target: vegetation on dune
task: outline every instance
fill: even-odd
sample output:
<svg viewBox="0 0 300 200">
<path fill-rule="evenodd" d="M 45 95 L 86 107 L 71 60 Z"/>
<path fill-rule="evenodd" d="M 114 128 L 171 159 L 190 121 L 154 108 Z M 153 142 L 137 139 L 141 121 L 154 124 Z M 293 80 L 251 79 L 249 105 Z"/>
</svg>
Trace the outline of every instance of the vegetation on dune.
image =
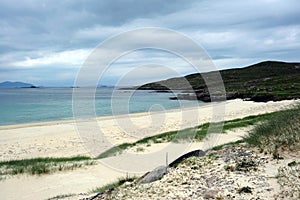
<svg viewBox="0 0 300 200">
<path fill-rule="evenodd" d="M 237 144 L 244 143 L 244 141 L 242 140 L 238 140 L 238 141 L 226 143 L 226 144 L 219 145 L 212 148 L 212 149 L 217 151 L 220 150 L 225 146 L 236 145 Z"/>
<path fill-rule="evenodd" d="M 124 177 L 120 178 L 116 181 L 105 185 L 101 187 L 96 188 L 90 191 L 92 192 L 89 193 L 101 193 L 106 191 L 111 190 L 118 187 L 122 185 L 126 182 L 132 182 L 136 180 L 138 178 L 134 176 L 132 177 L 127 176 L 129 177 Z"/>
<path fill-rule="evenodd" d="M 241 140 L 214 147 L 213 150 L 220 150 L 225 145 L 234 145 L 242 143 L 247 143 L 253 146 L 261 148 L 263 150 L 267 150 L 274 154 L 276 152 L 286 149 L 294 151 L 300 151 L 300 104 L 290 109 L 256 116 L 251 116 L 240 119 L 236 119 L 224 122 L 224 131 L 251 125 L 256 125 L 253 130 L 248 133 L 250 134 Z M 288 195 L 291 197 L 295 196 L 299 197 L 299 187 L 294 184 L 299 175 L 299 162 L 292 161 L 284 168 L 279 168 L 279 172 L 277 178 L 279 183 L 283 189 L 284 195 Z M 163 142 L 172 141 L 175 137 L 177 131 L 165 133 L 151 137 L 145 138 L 135 143 L 122 145 L 122 150 L 136 145 L 141 143 L 158 142 Z M 257 165 L 258 163 L 251 159 L 247 160 L 243 159 L 237 162 L 235 168 L 228 166 L 224 168 L 228 170 L 247 171 L 251 169 L 256 170 Z M 115 182 L 96 189 L 91 192 L 101 193 L 118 187 L 128 181 L 133 183 L 134 179 L 122 179 Z M 180 164 L 184 164 L 188 165 L 193 169 L 199 169 L 201 166 L 193 164 L 193 159 L 207 159 L 214 158 L 214 154 L 200 158 L 196 157 L 192 157 L 183 160 Z M 204 124 L 193 128 L 197 130 L 196 137 L 199 133 L 198 139 L 205 135 L 203 131 L 207 130 L 209 124 Z M 236 191 L 239 193 L 251 193 L 252 189 L 248 186 L 243 186 Z M 185 129 L 184 131 L 188 132 L 192 129 Z M 208 164 L 210 160 L 208 160 L 203 164 Z M 117 148 L 114 148 L 116 154 Z M 218 122 L 214 124 L 218 126 Z M 110 155 L 109 152 L 105 155 Z"/>
<path fill-rule="evenodd" d="M 132 183 L 139 177 L 133 176 L 129 176 L 127 175 L 126 177 L 122 177 L 118 178 L 119 179 L 115 181 L 104 185 L 100 187 L 95 187 L 97 188 L 92 189 L 87 193 L 92 194 L 98 193 L 96 195 L 85 199 L 97 199 L 97 196 L 100 194 L 107 192 L 116 188 L 117 188 L 125 183 Z M 74 200 L 76 195 L 77 197 L 77 194 L 62 194 L 46 199 L 49 200 L 55 200 L 62 199 L 70 197 L 74 197 Z"/>
<path fill-rule="evenodd" d="M 252 145 L 257 146 L 262 150 L 274 153 L 275 157 L 279 150 L 283 150 L 300 151 L 300 105 L 298 105 L 291 109 L 276 113 L 273 117 L 261 124 L 257 126 L 250 132 L 248 136 L 243 140 Z"/>
<path fill-rule="evenodd" d="M 250 116 L 240 119 L 236 119 L 223 122 L 225 123 L 220 122 L 216 123 L 207 123 L 198 126 L 177 131 L 173 131 L 164 133 L 144 138 L 133 143 L 124 143 L 111 148 L 104 152 L 100 154 L 97 158 L 99 159 L 117 155 L 119 153 L 125 150 L 136 146 L 142 144 L 150 145 L 154 143 L 178 142 L 185 141 L 201 141 L 208 133 L 208 128 L 217 129 L 222 128 L 223 132 L 237 128 L 244 127 L 255 124 L 261 121 L 266 120 L 275 116 L 277 112 L 272 112 L 274 113 L 270 113 L 254 116 Z"/>
<path fill-rule="evenodd" d="M 4 161 L 0 162 L 0 175 L 13 175 L 26 173 L 34 175 L 35 174 L 44 174 L 51 173 L 57 171 L 71 170 L 82 167 L 86 165 L 91 165 L 95 163 L 95 161 L 91 160 L 91 158 L 83 156 L 76 156 L 78 157 L 62 158 L 50 158 L 52 157 L 44 158 L 37 158 L 17 160 Z"/>
<path fill-rule="evenodd" d="M 258 147 L 262 152 L 270 153 L 273 154 L 273 159 L 284 159 L 282 156 L 284 151 L 300 152 L 300 106 L 298 103 L 294 108 L 280 112 L 276 113 L 276 115 L 260 124 L 253 129 L 243 140 L 252 146 Z M 299 181 L 300 169 L 300 163 L 296 161 L 292 161 L 285 166 L 278 169 L 277 180 L 281 187 L 279 195 L 282 198 L 300 199 L 300 185 L 296 183 Z"/>
<path fill-rule="evenodd" d="M 260 148 L 263 150 L 267 150 L 272 153 L 277 152 L 282 149 L 286 149 L 294 151 L 300 151 L 300 105 L 299 105 L 287 110 L 264 114 L 255 116 L 251 116 L 240 119 L 229 120 L 224 122 L 223 132 L 237 128 L 245 127 L 251 125 L 255 125 L 254 129 L 248 133 L 250 134 L 241 140 L 214 147 L 213 150 L 220 150 L 225 145 L 233 145 L 247 142 L 246 143 Z M 122 144 L 107 151 L 100 155 L 99 158 L 102 158 L 114 155 L 128 148 L 133 147 L 139 144 L 145 144 L 178 141 L 185 138 L 176 138 L 177 131 L 170 132 L 164 133 L 150 137 L 144 138 L 134 143 L 128 143 Z M 295 161 L 293 161 L 287 164 L 288 170 L 279 169 L 278 178 L 277 176 L 278 181 L 282 187 L 290 188 L 293 187 L 293 180 L 296 179 L 299 173 L 299 167 L 297 167 L 300 163 Z M 90 193 L 98 193 L 98 195 L 117 188 L 127 182 L 131 185 L 138 177 L 128 177 L 120 178 L 116 181 L 90 191 Z M 189 132 L 196 129 L 196 135 L 195 140 L 201 140 L 207 133 L 208 128 L 210 124 L 206 123 L 192 128 L 181 130 L 185 136 L 190 136 Z M 209 155 L 201 158 L 196 157 L 192 157 L 183 160 L 180 164 L 190 165 L 192 169 L 197 169 L 202 166 L 193 164 L 193 159 L 208 159 L 204 164 L 209 164 L 210 160 L 215 158 L 213 153 Z M 257 166 L 257 163 L 251 160 L 247 161 L 241 160 L 234 169 L 238 171 L 248 170 Z M 236 192 L 241 193 L 246 193 L 251 192 L 251 188 L 246 186 L 241 188 Z M 298 194 L 299 187 L 296 187 L 297 190 L 292 190 L 288 192 Z M 226 165 L 225 170 L 232 170 L 233 168 Z M 223 124 L 221 123 L 214 123 L 215 127 Z"/>
</svg>

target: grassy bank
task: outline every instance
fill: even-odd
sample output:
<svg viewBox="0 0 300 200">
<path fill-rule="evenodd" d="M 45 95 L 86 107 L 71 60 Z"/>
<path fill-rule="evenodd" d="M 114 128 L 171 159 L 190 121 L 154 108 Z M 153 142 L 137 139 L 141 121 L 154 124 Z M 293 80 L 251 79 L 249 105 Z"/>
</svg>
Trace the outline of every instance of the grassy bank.
<svg viewBox="0 0 300 200">
<path fill-rule="evenodd" d="M 95 161 L 88 157 L 82 156 L 76 156 L 78 157 L 62 158 L 35 158 L 31 159 L 13 160 L 0 162 L 0 175 L 12 175 L 21 174 L 25 173 L 34 175 L 35 174 L 46 174 L 51 173 L 57 171 L 72 170 L 76 168 L 79 168 L 86 165 L 90 165 L 94 164 Z"/>
<path fill-rule="evenodd" d="M 91 193 L 101 193 L 118 187 L 122 185 L 126 182 L 132 182 L 138 178 L 134 176 L 132 177 L 124 177 L 120 178 L 116 181 L 105 185 L 101 187 L 95 188 L 94 189 L 89 192 Z"/>
<path fill-rule="evenodd" d="M 258 125 L 250 132 L 248 136 L 243 140 L 251 145 L 259 147 L 262 151 L 277 153 L 282 150 L 299 151 L 300 149 L 300 105 L 298 105 L 291 109 L 276 113 L 274 116 L 263 123 Z"/>
</svg>

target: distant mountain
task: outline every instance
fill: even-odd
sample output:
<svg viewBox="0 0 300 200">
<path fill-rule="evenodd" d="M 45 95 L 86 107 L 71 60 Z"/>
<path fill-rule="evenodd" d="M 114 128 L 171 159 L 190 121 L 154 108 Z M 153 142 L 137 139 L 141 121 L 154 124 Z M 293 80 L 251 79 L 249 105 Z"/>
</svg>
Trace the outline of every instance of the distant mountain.
<svg viewBox="0 0 300 200">
<path fill-rule="evenodd" d="M 14 82 L 7 81 L 0 83 L 0 88 L 35 88 L 35 86 L 33 84 L 21 82 Z"/>
<path fill-rule="evenodd" d="M 101 88 L 114 88 L 116 86 L 106 85 L 99 85 L 96 87 Z"/>
<path fill-rule="evenodd" d="M 291 63 L 272 61 L 266 61 L 242 68 L 230 69 L 220 71 L 220 74 L 223 80 L 219 80 L 209 83 L 213 86 L 214 85 L 222 84 L 222 81 L 225 87 L 227 99 L 232 99 L 239 98 L 243 99 L 263 102 L 272 100 L 274 101 L 288 99 L 300 98 L 300 63 Z M 195 95 L 190 95 L 182 94 L 172 99 L 198 99 L 207 102 L 211 101 L 211 98 L 203 77 L 209 77 L 210 72 L 200 74 L 198 73 L 189 75 L 182 77 L 173 78 L 156 82 L 150 83 L 137 87 L 137 89 L 144 90 L 186 90 L 187 81 L 194 91 Z"/>
</svg>

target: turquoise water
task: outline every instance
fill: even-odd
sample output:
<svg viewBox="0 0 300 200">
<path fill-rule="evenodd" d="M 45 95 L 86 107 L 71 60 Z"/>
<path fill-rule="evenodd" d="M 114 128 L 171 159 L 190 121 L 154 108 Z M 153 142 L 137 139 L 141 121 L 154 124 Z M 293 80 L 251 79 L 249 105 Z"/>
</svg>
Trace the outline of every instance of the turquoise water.
<svg viewBox="0 0 300 200">
<path fill-rule="evenodd" d="M 73 88 L 10 88 L 8 89 L 0 88 L 0 125 L 21 124 L 26 123 L 52 121 L 60 120 L 73 119 L 72 100 Z M 195 106 L 201 104 L 201 102 L 193 101 L 179 101 L 169 100 L 169 97 L 176 95 L 172 93 L 158 93 L 151 91 L 135 91 L 132 95 L 130 91 L 120 90 L 115 90 L 112 97 L 113 89 L 107 88 L 98 88 L 95 94 L 95 108 L 96 116 L 106 116 L 123 114 L 145 112 L 149 111 L 174 109 L 175 108 Z M 81 101 L 85 100 L 84 96 L 82 96 Z M 80 90 L 85 90 L 85 88 L 80 88 Z M 114 112 L 112 113 L 112 108 Z"/>
</svg>

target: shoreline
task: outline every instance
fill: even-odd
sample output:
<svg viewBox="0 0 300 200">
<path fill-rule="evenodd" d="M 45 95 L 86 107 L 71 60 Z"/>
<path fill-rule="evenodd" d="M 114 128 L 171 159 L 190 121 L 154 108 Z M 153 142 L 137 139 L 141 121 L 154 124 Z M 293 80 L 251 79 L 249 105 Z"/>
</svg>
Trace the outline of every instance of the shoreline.
<svg viewBox="0 0 300 200">
<path fill-rule="evenodd" d="M 117 119 L 132 117 L 139 117 L 158 114 L 165 113 L 169 113 L 181 111 L 187 111 L 202 108 L 206 108 L 216 104 L 227 104 L 231 102 L 238 101 L 248 102 L 260 104 L 266 104 L 270 102 L 261 102 L 245 101 L 241 99 L 235 99 L 231 100 L 227 100 L 222 102 L 204 103 L 197 106 L 194 106 L 182 108 L 178 108 L 166 109 L 161 111 L 149 112 L 141 112 L 125 114 L 115 115 L 100 116 L 92 118 L 80 119 L 67 119 L 48 121 L 34 122 L 24 123 L 12 124 L 4 125 L 0 125 L 0 130 L 19 129 L 19 128 L 34 127 L 44 126 L 51 125 L 72 124 L 79 122 L 85 122 L 93 120 L 101 121 Z M 289 101 L 300 101 L 300 100 L 295 99 L 297 100 L 286 100 L 278 101 L 276 102 Z M 270 101 L 274 103 L 277 101 Z"/>
<path fill-rule="evenodd" d="M 154 112 L 133 113 L 133 114 L 104 117 L 76 121 L 74 120 L 37 123 L 5 126 L 0 127 L 0 152 L 1 150 L 0 160 L 6 160 L 25 159 L 37 157 L 55 157 L 88 156 L 96 156 L 113 146 L 125 143 L 132 143 L 140 139 L 166 132 L 179 130 L 196 126 L 208 122 L 212 122 L 215 116 L 219 120 L 228 120 L 272 112 L 287 108 L 300 100 L 287 100 L 278 102 L 260 103 L 238 100 L 230 100 L 228 101 L 214 104 L 208 104 L 195 107 Z M 219 113 L 215 111 L 214 106 L 219 106 L 221 105 L 225 107 L 224 117 L 218 118 Z M 94 152 L 90 148 L 95 145 L 102 146 Z M 104 140 L 109 142 L 101 143 Z M 96 141 L 91 139 L 96 137 Z"/>
<path fill-rule="evenodd" d="M 38 176 L 32 176 L 25 174 L 10 177 L 1 181 L 0 185 L 3 191 L 3 199 L 29 199 L 36 198 L 43 199 L 52 197 L 61 194 L 78 193 L 78 191 L 87 192 L 94 188 L 110 183 L 118 178 L 130 175 L 143 175 L 138 173 L 139 169 L 134 169 L 130 168 L 131 172 L 123 169 L 116 168 L 108 163 L 118 163 L 126 154 L 120 154 L 119 156 L 106 158 L 102 160 L 97 160 L 97 164 L 69 171 L 65 171 Z M 89 153 L 85 147 L 77 131 L 74 123 L 56 124 L 52 122 L 48 125 L 30 126 L 20 128 L 0 130 L 0 150 L 2 153 L 0 156 L 0 161 L 11 160 L 15 160 L 40 157 L 69 157 L 79 155 L 86 155 Z M 186 115 L 182 117 L 182 113 L 177 110 L 151 113 L 150 112 L 133 114 L 131 119 L 136 126 L 130 127 L 122 127 L 129 130 L 122 130 L 119 126 L 127 123 L 128 115 L 123 116 L 120 120 L 120 124 L 113 118 L 98 121 L 99 126 L 103 129 L 107 137 L 117 144 L 135 141 L 139 139 L 129 134 L 136 134 L 141 137 L 158 134 L 164 131 L 177 130 L 186 127 L 191 127 L 195 125 L 199 125 L 199 121 L 195 121 L 193 113 L 194 109 L 200 113 L 200 123 L 204 123 L 211 120 L 212 110 L 212 105 L 210 104 L 194 108 L 182 109 Z M 257 115 L 286 109 L 300 102 L 300 100 L 290 100 L 278 102 L 261 103 L 257 103 L 238 100 L 233 100 L 224 102 L 225 108 L 225 120 L 241 118 L 252 115 Z M 171 152 L 166 149 L 161 149 L 163 144 L 153 144 L 150 146 L 140 146 L 145 148 L 145 152 L 136 152 L 138 148 L 129 149 L 133 154 L 143 156 L 143 163 L 130 160 L 133 162 L 122 162 L 122 167 L 126 168 L 130 165 L 140 166 L 145 165 L 151 170 L 155 167 L 165 163 L 165 151 L 168 151 L 169 162 L 177 158 L 176 152 Z M 185 151 L 196 149 L 203 148 L 211 144 L 217 145 L 237 140 L 243 135 L 247 133 L 248 128 L 244 128 L 227 132 L 217 137 L 213 135 L 200 142 L 188 145 Z M 149 121 L 154 114 L 159 120 L 161 116 L 165 117 L 162 123 L 163 127 L 155 127 L 155 123 L 149 126 Z M 154 155 L 153 159 L 144 159 L 146 155 Z M 88 123 L 82 123 L 82 126 L 90 128 Z M 152 153 L 157 153 L 159 150 L 159 154 L 155 155 Z M 191 119 L 194 124 L 189 123 Z M 93 128 L 89 131 L 93 132 Z"/>
</svg>

